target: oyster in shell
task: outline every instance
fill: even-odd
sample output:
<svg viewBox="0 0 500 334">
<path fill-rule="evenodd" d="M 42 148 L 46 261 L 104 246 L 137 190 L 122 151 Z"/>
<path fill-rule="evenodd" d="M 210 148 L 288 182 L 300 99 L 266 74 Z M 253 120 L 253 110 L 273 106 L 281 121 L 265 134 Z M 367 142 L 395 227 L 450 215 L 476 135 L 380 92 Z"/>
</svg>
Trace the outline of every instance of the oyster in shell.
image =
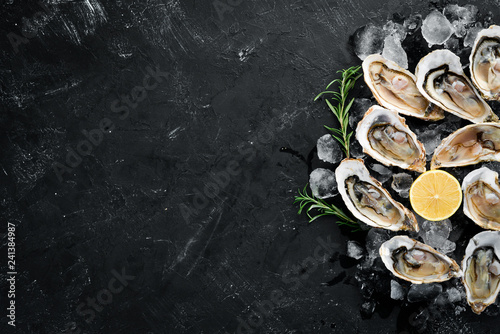
<svg viewBox="0 0 500 334">
<path fill-rule="evenodd" d="M 412 212 L 391 197 L 387 190 L 383 188 L 380 182 L 370 176 L 368 169 L 364 165 L 363 160 L 357 159 L 344 159 L 335 171 L 336 179 L 339 191 L 346 206 L 356 218 L 370 226 L 396 231 L 401 230 L 418 231 L 418 225 L 415 217 Z"/>
<path fill-rule="evenodd" d="M 402 114 L 411 116 L 423 119 L 436 121 L 444 118 L 444 111 L 433 105 L 421 94 L 416 85 L 416 77 L 410 72 L 392 61 L 386 59 L 380 55 L 375 54 L 369 56 L 364 60 L 362 65 L 364 74 L 364 79 L 376 99 L 380 105 L 388 109 L 396 111 Z"/>
<path fill-rule="evenodd" d="M 463 72 L 459 57 L 448 50 L 436 50 L 421 59 L 416 68 L 417 86 L 420 91 L 427 99 L 441 108 L 462 118 L 467 119 L 475 123 L 498 121 L 498 117 L 493 113 L 489 105 L 481 98 L 480 94 Z"/>
<path fill-rule="evenodd" d="M 476 164 L 483 161 L 500 161 L 500 124 L 494 123 L 481 123 L 479 124 L 472 124 L 459 129 L 445 138 L 435 150 L 431 162 L 431 169 L 436 169 L 442 167 L 452 167 Z"/>
<path fill-rule="evenodd" d="M 493 25 L 479 32 L 474 43 L 470 58 L 470 66 L 471 78 L 476 87 L 478 88 L 484 98 L 490 100 L 500 100 L 500 26 Z"/>
<path fill-rule="evenodd" d="M 464 213 L 478 225 L 485 229 L 500 230 L 500 187 L 498 181 L 498 173 L 486 167 L 482 167 L 469 173 L 464 179 L 462 184 L 463 196 L 463 207 Z"/>
<path fill-rule="evenodd" d="M 462 264 L 463 274 L 462 280 L 465 287 L 468 302 L 474 313 L 479 314 L 488 306 L 495 302 L 497 296 L 500 290 L 500 232 L 496 231 L 484 231 L 476 235 L 469 241 Z"/>
<path fill-rule="evenodd" d="M 406 236 L 396 236 L 382 244 L 379 250 L 380 255 L 386 267 L 396 276 L 400 278 L 411 282 L 417 284 L 446 281 L 453 277 L 460 277 L 462 273 L 459 266 L 454 260 L 439 252 L 427 245 Z"/>
<path fill-rule="evenodd" d="M 423 173 L 426 169 L 425 148 L 417 139 L 416 135 L 411 131 L 405 123 L 405 119 L 399 116 L 396 112 L 377 106 L 372 106 L 365 114 L 362 120 L 358 123 L 356 131 L 356 138 L 363 148 L 363 151 L 375 159 L 388 166 L 398 166 L 402 168 Z"/>
</svg>

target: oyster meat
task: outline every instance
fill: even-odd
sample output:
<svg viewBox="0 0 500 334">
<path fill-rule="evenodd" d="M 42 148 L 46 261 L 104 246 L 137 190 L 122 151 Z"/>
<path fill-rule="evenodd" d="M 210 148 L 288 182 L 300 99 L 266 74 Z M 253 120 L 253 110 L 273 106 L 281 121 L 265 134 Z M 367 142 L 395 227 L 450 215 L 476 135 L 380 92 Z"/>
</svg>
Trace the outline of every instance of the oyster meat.
<svg viewBox="0 0 500 334">
<path fill-rule="evenodd" d="M 442 167 L 452 167 L 476 164 L 483 161 L 500 161 L 500 124 L 494 123 L 481 123 L 479 124 L 472 124 L 459 129 L 445 138 L 435 150 L 431 162 L 431 169 L 436 169 Z"/>
<path fill-rule="evenodd" d="M 498 117 L 493 113 L 489 105 L 481 98 L 480 94 L 463 72 L 459 57 L 448 50 L 436 50 L 421 59 L 416 68 L 417 86 L 420 91 L 427 99 L 441 108 L 462 118 L 467 119 L 475 123 L 498 121 Z"/>
<path fill-rule="evenodd" d="M 474 313 L 479 314 L 488 306 L 495 302 L 497 296 L 500 289 L 500 232 L 496 231 L 485 231 L 476 235 L 469 241 L 462 264 L 463 274 L 462 280 L 465 287 L 468 302 Z"/>
<path fill-rule="evenodd" d="M 485 229 L 500 230 L 500 187 L 498 183 L 498 173 L 486 167 L 482 167 L 469 173 L 464 179 L 462 184 L 463 196 L 463 207 L 464 213 L 478 225 Z"/>
<path fill-rule="evenodd" d="M 386 109 L 379 106 L 372 106 L 365 114 L 362 120 L 358 123 L 356 131 L 356 138 L 363 148 L 363 151 L 375 159 L 388 166 L 398 166 L 402 168 L 423 173 L 426 169 L 425 148 L 417 139 L 416 135 L 411 131 L 405 123 L 405 119 L 399 116 L 397 112 Z"/>
<path fill-rule="evenodd" d="M 488 100 L 500 100 L 500 26 L 493 25 L 479 32 L 474 43 L 470 56 L 470 66 L 471 78 L 476 87 L 478 88 L 484 98 Z"/>
<path fill-rule="evenodd" d="M 432 104 L 421 94 L 416 85 L 416 77 L 410 72 L 392 61 L 386 59 L 380 55 L 375 54 L 369 56 L 364 60 L 362 65 L 364 74 L 364 79 L 376 99 L 381 106 L 399 113 L 423 119 L 436 121 L 444 118 L 444 111 Z"/>
<path fill-rule="evenodd" d="M 454 260 L 439 252 L 427 245 L 406 236 L 396 236 L 382 244 L 379 250 L 380 255 L 386 267 L 396 276 L 400 278 L 411 282 L 417 284 L 446 281 L 453 277 L 461 277 L 462 273 L 459 266 Z"/>
<path fill-rule="evenodd" d="M 336 179 L 339 191 L 346 206 L 356 218 L 370 226 L 396 231 L 401 230 L 418 231 L 418 225 L 415 217 L 413 213 L 392 198 L 388 192 L 377 180 L 370 176 L 368 169 L 364 165 L 363 160 L 357 159 L 344 159 L 335 171 Z"/>
</svg>

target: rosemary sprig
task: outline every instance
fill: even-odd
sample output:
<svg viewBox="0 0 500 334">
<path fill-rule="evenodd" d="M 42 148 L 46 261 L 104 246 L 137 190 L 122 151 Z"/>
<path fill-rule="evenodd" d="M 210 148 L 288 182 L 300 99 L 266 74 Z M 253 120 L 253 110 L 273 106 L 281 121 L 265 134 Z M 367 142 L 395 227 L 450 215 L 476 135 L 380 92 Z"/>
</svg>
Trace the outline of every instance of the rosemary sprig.
<svg viewBox="0 0 500 334">
<path fill-rule="evenodd" d="M 360 230 L 359 224 L 354 220 L 347 215 L 340 209 L 334 205 L 326 203 L 326 201 L 317 198 L 307 193 L 307 183 L 303 190 L 298 190 L 299 195 L 295 197 L 294 204 L 299 203 L 299 209 L 298 214 L 301 214 L 304 210 L 309 218 L 309 223 L 323 216 L 333 215 L 340 219 L 336 223 L 340 225 L 344 225 L 352 228 L 354 232 Z M 311 217 L 311 210 L 317 209 L 321 213 Z M 305 208 L 310 205 L 307 209 Z"/>
<path fill-rule="evenodd" d="M 332 132 L 332 136 L 343 146 L 343 150 L 347 158 L 351 157 L 349 150 L 351 135 L 352 137 L 353 132 L 348 130 L 349 122 L 349 111 L 354 101 L 354 97 L 348 102 L 347 100 L 349 92 L 354 87 L 355 81 L 363 75 L 358 72 L 361 66 L 354 66 L 347 69 L 337 71 L 337 73 L 341 73 L 341 78 L 334 80 L 328 84 L 324 91 L 317 95 L 314 100 L 315 101 L 325 94 L 330 94 L 334 95 L 331 99 L 337 103 L 335 107 L 328 99 L 324 99 L 332 112 L 336 117 L 340 125 L 340 129 L 326 126 L 324 127 Z M 337 82 L 339 91 L 333 91 L 328 89 Z"/>
</svg>

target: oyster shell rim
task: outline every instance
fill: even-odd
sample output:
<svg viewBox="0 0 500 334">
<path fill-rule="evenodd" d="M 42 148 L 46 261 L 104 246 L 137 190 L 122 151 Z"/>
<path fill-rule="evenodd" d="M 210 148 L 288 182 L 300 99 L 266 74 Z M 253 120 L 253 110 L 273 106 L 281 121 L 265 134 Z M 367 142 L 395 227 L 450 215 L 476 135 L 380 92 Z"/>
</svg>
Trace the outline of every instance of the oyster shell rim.
<svg viewBox="0 0 500 334">
<path fill-rule="evenodd" d="M 397 277 L 415 284 L 424 284 L 438 282 L 443 282 L 452 279 L 453 277 L 460 278 L 464 275 L 458 263 L 455 260 L 440 252 L 439 252 L 432 247 L 424 243 L 404 235 L 397 235 L 386 241 L 380 246 L 379 251 L 380 256 L 386 268 L 390 271 Z M 455 269 L 454 273 L 448 272 L 448 277 L 437 277 L 433 279 L 425 280 L 416 280 L 403 275 L 394 270 L 394 262 L 392 258 L 392 251 L 397 248 L 392 248 L 388 247 L 394 243 L 398 243 L 398 247 L 401 245 L 407 246 L 407 249 L 418 246 L 443 258 L 449 265 Z"/>
</svg>

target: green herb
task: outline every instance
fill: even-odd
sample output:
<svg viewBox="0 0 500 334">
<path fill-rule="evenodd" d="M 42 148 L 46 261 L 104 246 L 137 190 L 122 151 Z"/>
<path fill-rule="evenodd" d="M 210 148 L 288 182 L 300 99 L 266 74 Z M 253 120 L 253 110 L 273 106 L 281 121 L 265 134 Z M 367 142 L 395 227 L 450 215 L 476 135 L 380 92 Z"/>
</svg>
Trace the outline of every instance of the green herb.
<svg viewBox="0 0 500 334">
<path fill-rule="evenodd" d="M 347 158 L 351 157 L 349 150 L 351 135 L 352 137 L 353 132 L 348 130 L 349 122 L 349 111 L 354 101 L 354 98 L 348 102 L 347 100 L 349 92 L 354 87 L 355 81 L 363 75 L 358 72 L 361 66 L 354 66 L 347 69 L 337 71 L 337 73 L 341 73 L 341 78 L 333 80 L 330 84 L 328 84 L 324 91 L 316 96 L 314 100 L 315 101 L 325 94 L 333 94 L 332 101 L 334 101 L 338 104 L 335 107 L 327 98 L 325 101 L 339 122 L 340 126 L 340 129 L 336 128 L 332 128 L 325 125 L 325 127 L 332 132 L 332 136 L 343 146 L 343 150 Z M 338 84 L 339 91 L 333 91 L 328 89 L 335 83 Z"/>
<path fill-rule="evenodd" d="M 317 198 L 307 193 L 307 183 L 303 190 L 298 190 L 299 195 L 295 197 L 294 204 L 299 203 L 300 208 L 299 209 L 298 214 L 301 214 L 304 209 L 309 219 L 310 223 L 320 217 L 329 215 L 333 215 L 340 219 L 340 220 L 335 223 L 346 226 L 351 227 L 353 232 L 360 230 L 359 224 L 354 220 L 348 216 L 340 209 L 334 205 L 326 203 L 326 201 Z M 311 210 L 315 209 L 321 213 L 314 216 L 311 215 Z M 310 205 L 307 209 L 305 208 Z"/>
</svg>

